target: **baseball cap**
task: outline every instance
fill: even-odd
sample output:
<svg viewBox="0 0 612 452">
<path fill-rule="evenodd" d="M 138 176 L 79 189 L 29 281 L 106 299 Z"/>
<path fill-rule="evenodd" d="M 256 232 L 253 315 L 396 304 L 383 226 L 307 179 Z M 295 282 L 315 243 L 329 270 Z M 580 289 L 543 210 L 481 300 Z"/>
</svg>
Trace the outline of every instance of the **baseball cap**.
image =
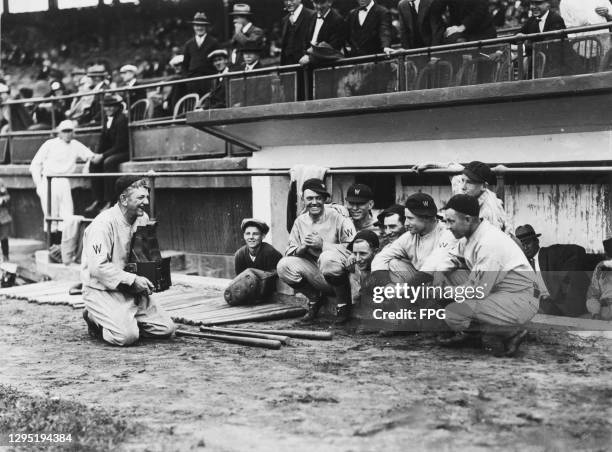
<svg viewBox="0 0 612 452">
<path fill-rule="evenodd" d="M 457 194 L 450 198 L 445 207 L 445 209 L 451 209 L 469 216 L 478 217 L 480 212 L 480 207 L 477 198 L 469 195 L 463 194 Z"/>
<path fill-rule="evenodd" d="M 125 175 L 118 178 L 115 183 L 115 194 L 117 198 L 130 186 L 134 183 L 144 178 L 140 176 L 129 175 Z"/>
<path fill-rule="evenodd" d="M 473 161 L 465 165 L 463 172 L 469 179 L 475 182 L 481 183 L 486 182 L 493 185 L 495 184 L 495 176 L 489 166 L 482 162 L 478 161 Z"/>
<path fill-rule="evenodd" d="M 311 190 L 323 196 L 331 197 L 324 183 L 321 179 L 312 178 L 305 181 L 302 186 L 302 194 L 306 189 Z"/>
<path fill-rule="evenodd" d="M 72 121 L 67 119 L 68 120 L 65 120 L 61 121 L 57 127 L 57 131 L 71 131 L 75 129 L 74 124 Z"/>
<path fill-rule="evenodd" d="M 359 203 L 364 203 L 369 201 L 373 199 L 373 194 L 372 189 L 368 186 L 364 184 L 353 184 L 348 188 L 346 198 L 346 202 Z"/>
<path fill-rule="evenodd" d="M 425 217 L 435 217 L 438 210 L 434 200 L 430 195 L 424 193 L 418 192 L 413 194 L 408 197 L 405 203 L 405 207 L 416 216 Z"/>
<path fill-rule="evenodd" d="M 365 229 L 360 231 L 354 236 L 353 240 L 349 243 L 348 248 L 351 252 L 353 249 L 353 245 L 355 242 L 360 240 L 368 242 L 372 249 L 378 248 L 380 244 L 379 239 L 375 232 L 371 230 Z"/>
<path fill-rule="evenodd" d="M 250 226 L 254 226 L 258 228 L 261 232 L 261 233 L 265 235 L 269 232 L 269 227 L 264 221 L 253 218 L 246 218 L 242 220 L 241 225 L 241 229 L 243 233 L 247 227 Z"/>
</svg>

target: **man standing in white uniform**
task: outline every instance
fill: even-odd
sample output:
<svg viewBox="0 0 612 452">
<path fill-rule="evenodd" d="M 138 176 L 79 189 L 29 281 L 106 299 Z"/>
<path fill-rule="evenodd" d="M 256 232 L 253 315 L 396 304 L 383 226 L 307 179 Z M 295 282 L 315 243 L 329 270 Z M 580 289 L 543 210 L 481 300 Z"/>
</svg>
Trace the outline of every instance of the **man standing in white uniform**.
<svg viewBox="0 0 612 452">
<path fill-rule="evenodd" d="M 149 297 L 154 286 L 147 278 L 124 271 L 129 257 L 132 237 L 138 226 L 145 226 L 149 219 L 145 211 L 149 204 L 149 192 L 144 180 L 134 176 L 123 176 L 117 179 L 115 186 L 119 201 L 112 207 L 100 213 L 84 233 L 81 276 L 85 306 L 83 316 L 88 325 L 90 335 L 114 345 L 124 346 L 137 342 L 141 333 L 146 337 L 171 337 L 177 328 L 168 314 Z"/>
<path fill-rule="evenodd" d="M 42 209 L 45 216 L 58 217 L 64 218 L 73 215 L 73 202 L 69 180 L 65 178 L 53 178 L 51 189 L 51 212 L 47 212 L 47 174 L 66 174 L 75 172 L 77 160 L 89 161 L 95 155 L 91 150 L 74 138 L 74 126 L 71 120 L 64 120 L 57 126 L 58 136 L 44 142 L 33 159 L 29 168 L 36 187 L 36 191 L 41 201 Z M 51 222 L 52 244 L 59 244 L 61 240 L 62 222 Z M 47 225 L 45 221 L 43 230 L 47 231 Z"/>
</svg>

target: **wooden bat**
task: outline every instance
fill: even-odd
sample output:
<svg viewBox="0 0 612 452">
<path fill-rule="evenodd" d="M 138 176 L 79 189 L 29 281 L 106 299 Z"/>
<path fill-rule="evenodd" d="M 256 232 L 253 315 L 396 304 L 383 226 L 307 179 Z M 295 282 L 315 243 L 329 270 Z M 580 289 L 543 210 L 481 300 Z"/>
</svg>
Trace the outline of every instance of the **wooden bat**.
<svg viewBox="0 0 612 452">
<path fill-rule="evenodd" d="M 267 334 L 283 335 L 288 337 L 295 338 L 317 340 L 330 340 L 334 337 L 332 332 L 319 331 L 303 330 L 275 330 L 261 329 L 239 328 L 230 328 L 233 330 L 247 332 Z"/>
<path fill-rule="evenodd" d="M 201 324 L 207 325 L 227 323 L 245 322 L 250 321 L 267 321 L 297 317 L 305 314 L 306 309 L 297 307 L 295 308 L 288 308 L 265 312 L 252 313 L 248 313 L 226 317 L 220 317 L 210 318 L 206 316 L 195 318 L 191 318 L 192 321 L 197 321 Z"/>
<path fill-rule="evenodd" d="M 259 347 L 277 350 L 281 348 L 281 342 L 279 341 L 246 337 L 241 336 L 221 335 L 214 334 L 198 333 L 181 330 L 176 330 L 176 336 L 184 336 L 208 339 L 224 342 L 250 346 Z"/>
<path fill-rule="evenodd" d="M 256 333 L 247 332 L 243 331 L 239 331 L 229 328 L 213 327 L 209 327 L 201 326 L 199 331 L 205 332 L 226 334 L 238 336 L 242 336 L 258 338 L 262 339 L 277 340 L 283 344 L 287 344 L 289 340 L 289 336 L 274 335 L 270 334 Z"/>
</svg>

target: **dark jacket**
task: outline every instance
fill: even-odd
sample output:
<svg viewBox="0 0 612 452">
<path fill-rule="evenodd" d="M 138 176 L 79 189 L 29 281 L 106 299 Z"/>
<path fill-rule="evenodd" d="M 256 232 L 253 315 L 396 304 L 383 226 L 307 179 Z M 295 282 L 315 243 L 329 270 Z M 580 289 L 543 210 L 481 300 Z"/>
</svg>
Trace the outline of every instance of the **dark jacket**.
<svg viewBox="0 0 612 452">
<path fill-rule="evenodd" d="M 433 0 L 420 0 L 416 17 L 415 18 L 410 5 L 410 0 L 401 0 L 398 5 L 398 16 L 400 27 L 400 36 L 402 48 L 407 49 L 425 47 L 430 46 L 434 39 L 434 35 L 438 36 L 441 31 L 441 23 L 440 18 L 435 18 L 430 15 L 431 7 Z"/>
<path fill-rule="evenodd" d="M 550 9 L 543 28 L 543 32 L 565 29 L 566 27 L 563 19 L 560 15 Z M 523 25 L 521 28 L 520 33 L 527 34 L 540 33 L 539 22 L 536 17 L 530 17 Z"/>
<path fill-rule="evenodd" d="M 219 48 L 219 44 L 216 38 L 215 38 L 209 34 L 207 34 L 201 47 L 198 47 L 194 37 L 187 41 L 183 50 L 184 59 L 182 65 L 182 73 L 187 77 L 191 77 L 214 74 L 215 70 L 211 62 L 208 58 L 209 53 Z"/>
<path fill-rule="evenodd" d="M 350 56 L 360 56 L 381 53 L 385 47 L 389 47 L 391 43 L 391 20 L 389 11 L 385 8 L 375 3 L 368 13 L 363 24 L 359 25 L 359 7 L 350 11 L 347 17 L 348 31 L 348 42 L 351 48 L 350 52 Z"/>
<path fill-rule="evenodd" d="M 309 41 L 311 37 L 311 22 L 315 16 L 315 12 L 304 7 L 294 25 L 289 20 L 290 15 L 284 16 L 282 24 L 281 47 L 281 65 L 298 64 L 299 60 L 303 56 L 310 45 Z"/>
<path fill-rule="evenodd" d="M 246 33 L 241 32 L 235 33 L 231 40 L 232 50 L 236 52 L 236 60 L 231 62 L 235 64 L 240 64 L 243 62 L 242 55 L 242 48 L 246 45 L 255 45 L 263 48 L 264 38 L 264 31 L 252 24 Z"/>
<path fill-rule="evenodd" d="M 246 245 L 240 248 L 234 255 L 235 263 L 235 273 L 238 275 L 248 268 L 253 268 L 270 272 L 276 272 L 276 266 L 278 262 L 282 257 L 281 253 L 278 251 L 271 245 L 263 241 L 256 255 L 255 262 L 250 258 L 248 249 Z"/>
<path fill-rule="evenodd" d="M 107 128 L 105 118 L 99 140 L 96 152 L 104 155 L 104 158 L 117 154 L 129 154 L 128 120 L 126 116 L 123 112 L 118 112 L 113 119 L 110 128 Z"/>
<path fill-rule="evenodd" d="M 330 10 L 326 17 L 325 17 L 317 38 L 317 43 L 326 42 L 336 50 L 341 51 L 346 43 L 347 35 L 346 23 L 340 14 L 333 9 Z M 317 20 L 317 16 L 316 13 L 312 19 L 310 29 L 308 35 L 308 44 L 311 44 Z"/>
<path fill-rule="evenodd" d="M 538 256 L 538 262 L 543 280 L 550 295 L 550 301 L 542 304 L 540 309 L 546 314 L 572 316 L 580 316 L 586 312 L 585 299 L 590 280 L 584 267 L 586 254 L 585 249 L 581 246 L 569 244 L 558 244 L 547 247 L 540 248 Z"/>
<path fill-rule="evenodd" d="M 497 35 L 496 30 L 493 24 L 493 19 L 489 11 L 487 0 L 434 0 L 431 9 L 431 13 L 432 17 L 441 17 L 447 7 L 449 11 L 449 19 L 448 26 L 456 26 L 463 25 L 467 28 L 463 34 L 466 41 L 472 41 L 495 38 Z M 434 46 L 443 42 L 433 42 Z"/>
</svg>

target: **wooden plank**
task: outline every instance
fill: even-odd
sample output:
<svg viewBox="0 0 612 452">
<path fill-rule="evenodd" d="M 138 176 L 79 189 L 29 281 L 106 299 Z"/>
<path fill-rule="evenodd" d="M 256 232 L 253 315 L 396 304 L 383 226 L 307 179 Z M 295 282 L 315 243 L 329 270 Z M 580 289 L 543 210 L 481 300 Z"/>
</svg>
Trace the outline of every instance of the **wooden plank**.
<svg viewBox="0 0 612 452">
<path fill-rule="evenodd" d="M 612 331 L 612 321 L 595 320 L 591 319 L 567 317 L 556 316 L 540 314 L 536 314 L 531 321 L 532 324 L 537 325 L 543 325 L 552 327 L 569 328 L 582 331 Z"/>
</svg>

